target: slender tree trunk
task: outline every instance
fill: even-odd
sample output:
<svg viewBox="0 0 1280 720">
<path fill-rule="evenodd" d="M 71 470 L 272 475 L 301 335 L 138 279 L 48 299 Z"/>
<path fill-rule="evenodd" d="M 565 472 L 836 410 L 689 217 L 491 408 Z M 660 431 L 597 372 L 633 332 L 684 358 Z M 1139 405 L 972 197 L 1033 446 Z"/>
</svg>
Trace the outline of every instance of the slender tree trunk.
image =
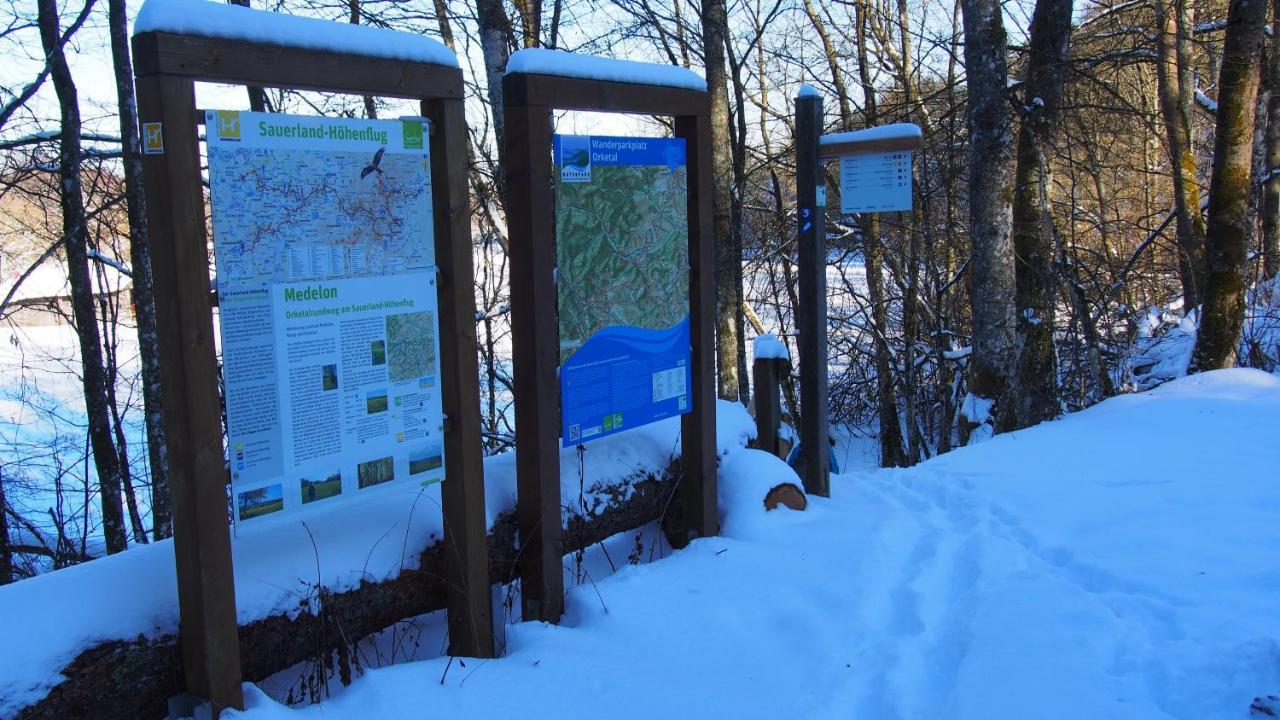
<svg viewBox="0 0 1280 720">
<path fill-rule="evenodd" d="M 2 472 L 0 472 L 0 587 L 13 582 L 13 569 L 8 520 L 8 508 L 5 490 L 5 479 Z"/>
<path fill-rule="evenodd" d="M 1201 303 L 1204 281 L 1204 260 L 1205 226 L 1201 211 L 1196 159 L 1192 145 L 1191 126 L 1192 101 L 1194 86 L 1186 43 L 1191 23 L 1186 0 L 1156 0 L 1157 48 L 1156 74 L 1160 108 L 1165 127 L 1173 180 L 1179 272 L 1183 290 L 1184 312 L 1193 311 Z"/>
<path fill-rule="evenodd" d="M 1263 257 L 1263 278 L 1273 278 L 1280 274 L 1280 0 L 1273 0 L 1272 11 L 1271 35 L 1268 41 L 1267 65 L 1265 75 L 1270 91 L 1265 139 L 1265 172 L 1263 183 L 1263 198 L 1261 210 L 1261 249 Z"/>
<path fill-rule="evenodd" d="M 59 146 L 59 190 L 73 313 L 80 347 L 83 373 L 82 382 L 93 458 L 98 477 L 102 508 L 103 532 L 108 553 L 120 552 L 128 546 L 121 495 L 122 467 L 112 437 L 103 366 L 102 348 L 93 303 L 93 291 L 88 268 L 86 215 L 83 203 L 80 167 L 82 155 L 80 143 L 81 127 L 77 91 L 64 55 L 55 0 L 37 0 L 38 20 L 43 50 L 49 59 L 50 73 L 59 103 L 61 126 Z"/>
<path fill-rule="evenodd" d="M 151 506 L 153 537 L 158 540 L 172 536 L 172 522 L 168 477 L 167 454 L 160 376 L 154 290 L 150 256 L 150 239 L 146 212 L 137 111 L 128 41 L 128 24 L 125 0 L 109 0 L 109 18 L 112 54 L 116 80 L 129 230 L 133 301 L 138 333 L 151 485 Z"/>
<path fill-rule="evenodd" d="M 1234 364 L 1244 319 L 1246 259 L 1252 219 L 1248 214 L 1254 117 L 1267 7 L 1266 0 L 1232 0 L 1229 10 L 1220 77 L 1213 170 L 1209 192 L 1207 240 L 1207 269 L 1202 318 L 1191 365 L 1198 371 L 1229 367 Z"/>
<path fill-rule="evenodd" d="M 1057 279 L 1054 272 L 1054 245 L 1049 224 L 1048 188 L 1050 179 L 1046 153 L 1054 143 L 1061 115 L 1071 23 L 1072 0 L 1037 0 L 1031 23 L 1024 101 L 1024 113 L 1019 131 L 1012 215 L 1015 253 L 1016 297 L 1018 317 L 1016 358 L 1010 403 L 1012 412 L 1003 416 L 1012 423 L 1001 430 L 1029 427 L 1058 415 L 1057 370 L 1054 336 Z"/>
<path fill-rule="evenodd" d="M 246 86 L 247 93 L 251 111 L 258 112 L 265 112 L 268 106 L 266 92 L 262 87 L 252 86 Z M 247 8 L 251 7 L 250 0 L 227 0 L 231 4 Z"/>
<path fill-rule="evenodd" d="M 964 50 L 968 92 L 967 122 L 969 137 L 969 230 L 972 247 L 970 274 L 972 303 L 973 347 L 970 364 L 969 393 L 978 402 L 966 403 L 966 420 L 971 424 L 983 422 L 982 407 L 1006 395 L 1015 336 L 1015 282 L 1011 242 L 1010 163 L 1011 130 L 1007 99 L 1006 35 L 1003 27 L 1001 6 L 998 0 L 963 0 L 962 11 L 966 42 Z"/>
<path fill-rule="evenodd" d="M 735 314 L 737 330 L 737 354 L 738 399 L 745 405 L 750 404 L 750 372 L 747 364 L 743 281 L 741 257 L 744 233 L 744 215 L 742 188 L 747 186 L 746 158 L 747 154 L 746 140 L 747 134 L 744 74 L 745 58 L 740 62 L 735 56 L 731 39 L 727 34 L 725 40 L 726 59 L 732 71 L 728 74 L 732 82 L 734 107 L 731 137 L 731 152 L 733 172 L 733 186 L 736 190 L 730 193 L 730 203 L 731 233 L 738 251 Z"/>
<path fill-rule="evenodd" d="M 520 16 L 522 33 L 522 48 L 537 48 L 540 44 L 540 40 L 542 13 L 542 0 L 514 0 L 514 4 Z"/>
<path fill-rule="evenodd" d="M 505 203 L 504 140 L 504 106 L 502 90 L 502 79 L 510 53 L 512 31 L 509 18 L 501 0 L 475 0 L 478 30 L 484 65 L 487 95 L 491 114 L 498 157 L 498 167 L 494 170 L 500 190 L 499 195 Z"/>
<path fill-rule="evenodd" d="M 738 351 L 741 328 L 741 238 L 734 236 L 732 222 L 732 187 L 733 170 L 729 117 L 728 82 L 725 57 L 725 44 L 727 36 L 726 0 L 703 0 L 701 22 L 707 84 L 712 103 L 711 112 L 713 234 L 716 251 L 716 263 L 718 394 L 722 399 L 739 401 Z"/>
<path fill-rule="evenodd" d="M 882 467 L 905 467 L 907 463 L 901 427 L 901 420 L 894 392 L 894 381 L 883 273 L 884 261 L 880 219 L 878 214 L 866 214 L 862 216 L 865 248 L 864 261 L 868 285 L 876 375 L 877 413 L 879 428 L 880 459 Z M 866 37 L 866 27 L 870 10 L 868 0 L 860 0 L 855 6 L 856 34 L 860 85 L 864 96 L 864 117 L 870 126 L 879 121 L 875 89 L 870 76 Z M 843 130 L 853 130 L 853 115 L 844 115 L 849 104 L 841 103 Z"/>
</svg>

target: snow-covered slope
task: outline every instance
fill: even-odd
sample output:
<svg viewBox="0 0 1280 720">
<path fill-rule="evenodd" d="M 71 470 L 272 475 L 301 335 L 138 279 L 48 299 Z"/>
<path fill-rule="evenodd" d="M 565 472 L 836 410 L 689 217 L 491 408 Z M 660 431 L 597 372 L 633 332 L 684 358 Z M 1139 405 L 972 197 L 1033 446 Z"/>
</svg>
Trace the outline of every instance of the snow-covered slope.
<svg viewBox="0 0 1280 720">
<path fill-rule="evenodd" d="M 442 535 L 439 484 L 423 489 L 406 482 L 349 502 L 294 515 L 288 521 L 245 531 L 232 541 L 238 622 L 243 625 L 278 614 L 296 615 L 316 600 L 318 586 L 337 592 L 396 577 L 404 568 L 416 569 L 422 552 Z M 177 593 L 172 541 L 163 541 L 0 587 L 0 634 L 17 652 L 0 653 L 0 719 L 40 699 L 63 678 L 58 673 L 81 652 L 101 642 L 176 634 L 178 618 Z M 573 448 L 561 451 L 562 494 L 568 513 L 581 506 L 595 507 L 594 497 L 628 492 L 644 473 L 660 474 L 680 455 L 679 418 L 671 418 L 591 443 L 580 459 Z M 516 501 L 514 453 L 485 458 L 487 520 L 490 526 L 501 513 L 514 509 Z M 754 434 L 754 424 L 740 404 L 717 402 L 717 447 L 721 455 L 743 447 Z M 585 499 L 577 500 L 581 483 Z"/>
<path fill-rule="evenodd" d="M 573 590 L 562 626 L 528 623 L 512 626 L 507 657 L 447 668 L 444 658 L 374 670 L 322 706 L 289 710 L 251 690 L 245 718 L 484 717 L 663 717 L 701 712 L 733 718 L 1247 718 L 1253 696 L 1280 692 L 1280 379 L 1254 371 L 1233 370 L 1180 379 L 1150 393 L 1113 399 L 1076 415 L 946 455 L 914 469 L 852 474 L 833 479 L 831 499 L 812 498 L 807 512 L 763 512 L 756 489 L 792 475 L 781 462 L 755 450 L 732 451 L 721 466 L 723 536 L 701 540 L 659 563 L 628 567 L 595 585 Z"/>
</svg>

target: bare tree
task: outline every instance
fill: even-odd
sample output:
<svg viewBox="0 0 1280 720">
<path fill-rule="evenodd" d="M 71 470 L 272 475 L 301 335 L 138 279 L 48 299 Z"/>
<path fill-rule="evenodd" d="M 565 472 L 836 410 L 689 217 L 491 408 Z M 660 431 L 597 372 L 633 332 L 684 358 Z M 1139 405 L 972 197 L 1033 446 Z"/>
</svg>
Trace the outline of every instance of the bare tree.
<svg viewBox="0 0 1280 720">
<path fill-rule="evenodd" d="M 155 299 L 150 257 L 150 237 L 146 212 L 138 118 L 128 41 L 126 0 L 109 0 L 109 31 L 116 83 L 129 234 L 132 287 L 138 333 L 151 485 L 151 506 L 153 533 L 156 540 L 172 536 L 172 522 L 169 495 L 167 453 L 160 381 L 160 363 L 157 346 Z"/>
<path fill-rule="evenodd" d="M 741 237 L 734 234 L 732 224 L 732 192 L 733 164 L 731 146 L 727 71 L 725 59 L 725 46 L 728 36 L 725 0 L 702 0 L 702 36 L 707 85 L 711 98 L 711 126 L 713 197 L 713 234 L 716 250 L 716 263 L 718 391 L 720 398 L 739 401 L 739 348 L 741 332 L 742 272 L 741 268 L 742 252 Z"/>
<path fill-rule="evenodd" d="M 970 424 L 984 422 L 984 409 L 1006 393 L 1015 335 L 1014 307 L 1015 285 L 1011 236 L 1010 176 L 1011 122 L 1006 97 L 1007 74 L 1006 37 L 999 0 L 962 0 L 965 41 L 964 51 L 968 93 L 967 121 L 969 136 L 969 209 L 972 256 L 970 266 L 973 338 L 968 390 L 975 401 L 966 404 L 965 417 Z"/>
<path fill-rule="evenodd" d="M 1255 107 L 1268 4 L 1265 0 L 1231 0 L 1221 64 L 1213 169 L 1208 200 L 1207 270 L 1203 312 L 1192 361 L 1192 368 L 1199 371 L 1229 367 L 1235 363 L 1245 312 L 1246 260 L 1252 220 L 1249 209 Z"/>
<path fill-rule="evenodd" d="M 1049 217 L 1049 167 L 1046 155 L 1055 140 L 1063 101 L 1072 10 L 1072 0 L 1037 0 L 1032 17 L 1026 73 L 1023 89 L 1022 119 L 1018 137 L 1012 216 L 1012 230 L 1016 258 L 1017 344 L 1009 412 L 1004 416 L 1013 423 L 1005 429 L 1028 427 L 1058 415 L 1056 352 L 1054 342 L 1057 276 L 1054 270 L 1056 261 Z"/>
<path fill-rule="evenodd" d="M 120 491 L 127 480 L 127 468 L 122 462 L 112 438 L 106 375 L 88 264 L 87 228 L 81 181 L 81 122 L 77 90 L 66 61 L 58 14 L 54 0 L 37 0 L 38 18 L 42 47 L 49 60 L 50 74 L 58 99 L 61 126 L 58 161 L 59 191 L 66 256 L 72 295 L 72 309 L 81 352 L 82 382 L 89 427 L 89 438 L 98 475 L 104 534 L 108 553 L 120 552 L 128 546 Z"/>
<path fill-rule="evenodd" d="M 1193 150 L 1191 131 L 1192 100 L 1195 88 L 1187 45 L 1192 21 L 1188 0 L 1155 0 L 1157 49 L 1156 72 L 1161 114 L 1166 128 L 1166 145 L 1171 163 L 1173 182 L 1179 269 L 1185 312 L 1190 312 L 1200 305 L 1203 291 L 1205 227 L 1201 211 L 1196 158 Z"/>
<path fill-rule="evenodd" d="M 1263 180 L 1263 199 L 1260 211 L 1262 228 L 1261 245 L 1264 278 L 1273 278 L 1280 274 L 1280 0 L 1272 0 L 1272 18 L 1266 56 L 1265 80 L 1270 90 L 1267 109 L 1267 122 L 1265 132 L 1265 162 Z"/>
</svg>

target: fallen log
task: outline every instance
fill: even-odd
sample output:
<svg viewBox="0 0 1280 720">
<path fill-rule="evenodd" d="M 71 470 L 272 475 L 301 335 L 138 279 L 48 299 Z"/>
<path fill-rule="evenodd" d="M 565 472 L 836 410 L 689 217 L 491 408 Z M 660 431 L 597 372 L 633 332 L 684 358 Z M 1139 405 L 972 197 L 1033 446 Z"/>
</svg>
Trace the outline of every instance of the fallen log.
<svg viewBox="0 0 1280 720">
<path fill-rule="evenodd" d="M 361 583 L 360 587 L 340 592 L 318 590 L 318 602 L 304 601 L 297 616 L 280 615 L 264 618 L 239 628 L 243 678 L 254 683 L 299 663 L 338 654 L 341 660 L 358 641 L 403 620 L 445 608 L 446 584 L 435 569 L 441 567 L 445 548 L 438 544 L 423 551 L 419 569 L 407 570 L 391 581 Z M 174 634 L 159 637 L 106 641 L 83 652 L 60 672 L 65 678 L 41 700 L 20 712 L 19 719 L 88 718 L 105 720 L 167 717 L 167 700 L 183 692 L 180 642 Z M 608 488 L 594 488 L 594 495 L 608 498 L 597 508 L 570 510 L 563 536 L 563 554 L 574 553 L 618 533 L 634 529 L 679 510 L 673 498 L 678 476 L 678 462 L 659 475 L 641 472 Z M 516 524 L 513 512 L 498 517 L 488 535 L 490 583 L 510 583 L 516 576 Z M 350 669 L 338 669 L 342 680 L 348 681 Z"/>
</svg>

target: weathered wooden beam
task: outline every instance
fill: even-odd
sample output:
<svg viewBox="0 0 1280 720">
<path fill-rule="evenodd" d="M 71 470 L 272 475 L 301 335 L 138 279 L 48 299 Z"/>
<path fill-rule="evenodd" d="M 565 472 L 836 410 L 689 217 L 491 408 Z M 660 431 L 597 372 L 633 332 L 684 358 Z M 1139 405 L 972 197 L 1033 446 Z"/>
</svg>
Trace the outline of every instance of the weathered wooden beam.
<svg viewBox="0 0 1280 720">
<path fill-rule="evenodd" d="M 183 645 L 184 691 L 212 702 L 215 713 L 224 708 L 243 706 L 232 559 L 226 511 L 226 483 L 216 354 L 208 292 L 209 282 L 208 251 L 196 129 L 193 81 L 182 77 L 152 76 L 137 78 L 139 116 L 144 128 L 155 122 L 163 138 L 163 152 L 143 155 L 155 291 L 158 298 L 156 324 L 172 503 L 174 542 Z"/>
<path fill-rule="evenodd" d="M 579 110 L 669 116 L 710 115 L 710 99 L 705 91 L 641 84 L 617 82 L 527 73 L 513 73 L 504 77 L 504 102 L 518 105 L 545 106 L 566 110 Z"/>
<path fill-rule="evenodd" d="M 563 611 L 562 540 L 560 536 L 559 389 L 557 370 L 559 363 L 559 335 L 557 321 L 557 291 L 554 279 L 556 256 L 551 142 L 551 107 L 523 104 L 508 97 L 504 102 L 508 228 L 511 266 L 510 287 L 516 426 L 518 514 L 522 549 L 522 618 L 557 623 Z M 504 90 L 518 83 L 519 76 L 504 77 Z"/>
<path fill-rule="evenodd" d="M 487 579 L 482 431 L 479 391 L 472 246 L 467 159 L 468 136 L 462 100 L 449 98 L 422 101 L 422 113 L 432 121 L 430 145 L 435 248 L 440 331 L 445 349 L 440 359 L 442 413 L 448 419 L 444 429 L 445 470 L 442 492 L 444 542 L 449 549 L 445 569 L 449 582 L 449 641 L 451 654 L 473 657 L 495 657 L 504 643 L 495 633 L 506 631 L 504 626 L 495 626 Z"/>
<path fill-rule="evenodd" d="M 464 99 L 461 73 L 458 68 L 428 63 L 389 59 L 243 41 L 159 32 L 145 32 L 133 36 L 135 76 L 170 75 L 201 81 L 415 99 L 430 97 Z"/>
<path fill-rule="evenodd" d="M 822 127 L 822 101 L 820 96 L 813 95 L 795 99 L 799 302 L 797 322 L 801 394 L 799 431 L 803 481 L 805 493 L 826 497 L 829 493 L 828 364 L 826 281 L 825 209 L 817 204 L 817 185 L 823 182 L 819 160 L 819 138 Z"/>
<path fill-rule="evenodd" d="M 780 456 L 779 432 L 781 419 L 780 394 L 780 379 L 789 372 L 789 362 L 783 358 L 765 358 L 757 357 L 753 363 L 753 373 L 755 409 L 755 416 L 757 432 L 756 447 L 776 456 Z"/>
</svg>

